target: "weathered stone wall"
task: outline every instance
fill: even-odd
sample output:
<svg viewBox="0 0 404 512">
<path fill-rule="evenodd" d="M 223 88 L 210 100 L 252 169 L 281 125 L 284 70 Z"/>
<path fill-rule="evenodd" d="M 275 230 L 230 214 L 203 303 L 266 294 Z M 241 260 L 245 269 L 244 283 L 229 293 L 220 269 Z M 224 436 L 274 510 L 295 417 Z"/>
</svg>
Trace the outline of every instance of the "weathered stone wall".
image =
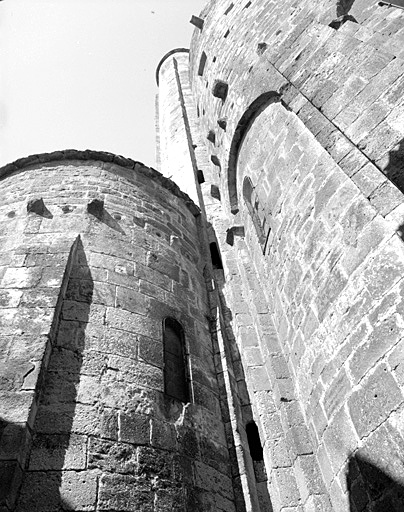
<svg viewBox="0 0 404 512">
<path fill-rule="evenodd" d="M 259 426 L 267 472 L 269 493 L 274 510 L 336 510 L 341 511 L 402 510 L 404 478 L 400 463 L 403 457 L 403 384 L 401 376 L 401 284 L 404 255 L 402 243 L 403 208 L 402 147 L 403 132 L 402 111 L 404 11 L 367 2 L 252 2 L 211 3 L 202 11 L 203 29 L 196 28 L 190 52 L 192 87 L 202 136 L 215 132 L 205 144 L 206 155 L 198 154 L 197 167 L 206 169 L 206 182 L 201 186 L 207 218 L 214 229 L 221 251 L 225 279 L 216 279 L 223 303 L 223 325 L 232 349 L 223 357 L 242 411 L 238 416 L 238 429 L 245 452 L 249 452 L 242 432 L 251 415 Z M 270 227 L 269 238 L 262 244 L 243 195 L 243 178 L 248 175 L 253 185 L 257 219 Z M 215 201 L 211 196 L 212 184 L 220 187 Z M 243 474 L 251 481 L 248 469 Z"/>
<path fill-rule="evenodd" d="M 97 510 L 119 511 L 134 510 L 201 510 L 234 511 L 234 499 L 228 450 L 219 401 L 213 349 L 207 316 L 209 312 L 199 238 L 199 210 L 174 184 L 154 171 L 134 162 L 105 153 L 71 151 L 25 159 L 2 170 L 2 266 L 1 415 L 1 510 L 11 510 L 19 482 L 9 483 L 11 465 L 17 466 L 22 484 L 17 503 L 18 511 Z M 163 378 L 163 319 L 171 316 L 183 325 L 191 380 L 191 403 L 185 404 L 164 394 Z M 45 208 L 27 214 L 27 200 L 43 197 Z M 28 443 L 22 442 L 20 432 L 28 430 Z M 92 203 L 100 198 L 105 204 Z"/>
<path fill-rule="evenodd" d="M 353 480 L 352 471 L 355 459 L 364 459 L 398 482 L 403 482 L 403 474 L 399 464 L 404 446 L 401 436 L 403 403 L 403 385 L 398 364 L 401 338 L 400 290 L 404 260 L 403 244 L 390 225 L 338 166 L 297 118 L 278 102 L 267 107 L 257 118 L 243 141 L 238 160 L 239 197 L 242 197 L 242 178 L 248 174 L 255 186 L 257 195 L 266 207 L 271 230 L 264 256 L 246 204 L 240 200 L 241 215 L 246 231 L 244 251 L 248 256 L 249 268 L 263 285 L 256 290 L 245 284 L 252 300 L 265 296 L 277 331 L 279 344 L 262 346 L 263 357 L 256 369 L 266 367 L 269 377 L 268 386 L 276 389 L 279 383 L 295 386 L 287 390 L 287 400 L 298 398 L 311 434 L 302 425 L 298 433 L 300 451 L 293 455 L 293 444 L 289 445 L 290 460 L 299 486 L 299 473 L 306 471 L 308 493 L 300 486 L 302 502 L 307 494 L 328 490 L 335 510 L 346 510 L 359 499 L 352 495 Z M 313 474 L 316 467 L 312 454 L 316 453 L 325 484 L 314 489 L 308 473 L 308 467 Z M 294 438 L 293 426 L 286 423 L 285 439 Z M 282 433 L 267 431 L 265 437 L 282 437 Z M 260 413 L 265 426 L 267 414 Z M 265 381 L 263 372 L 261 386 Z"/>
<path fill-rule="evenodd" d="M 158 67 L 156 76 L 159 88 L 157 99 L 157 115 L 159 126 L 158 130 L 159 136 L 158 153 L 159 171 L 164 175 L 180 185 L 182 190 L 186 193 L 198 204 L 199 200 L 196 185 L 197 180 L 192 138 L 188 116 L 186 104 L 191 95 L 188 77 L 189 67 L 189 50 L 179 49 L 170 52 L 163 58 Z M 184 83 L 184 77 L 187 83 Z"/>
<path fill-rule="evenodd" d="M 403 237 L 402 114 L 404 12 L 365 0 L 235 1 L 226 4 L 212 0 L 202 12 L 192 43 L 189 82 L 187 52 L 175 50 L 159 64 L 159 159 L 162 173 L 175 179 L 200 205 L 202 214 L 172 182 L 138 163 L 105 153 L 64 152 L 27 158 L 0 170 L 1 209 L 0 294 L 2 333 L 0 340 L 0 511 L 56 511 L 62 508 L 93 511 L 158 510 L 263 512 L 267 510 L 292 512 L 402 510 L 404 480 L 402 314 Z M 175 317 L 184 328 L 191 381 L 191 400 L 188 405 L 164 395 L 163 319 Z M 263 451 L 250 449 L 247 431 L 253 420 L 257 424 Z M 205 258 L 210 244 L 212 260 Z"/>
<path fill-rule="evenodd" d="M 348 21 L 337 30 L 328 26 L 336 16 L 336 2 L 330 0 L 290 2 L 235 1 L 225 5 L 213 2 L 203 11 L 204 25 L 202 30 L 195 30 L 190 53 L 192 87 L 199 110 L 202 131 L 215 130 L 217 144 L 210 146 L 210 152 L 218 157 L 224 170 L 228 167 L 232 142 L 238 122 L 247 109 L 260 95 L 269 91 L 283 92 L 283 100 L 303 121 L 345 171 L 352 175 L 370 161 L 402 189 L 401 159 L 403 132 L 401 97 L 403 60 L 402 44 L 404 11 L 368 2 L 354 2 L 350 12 L 359 22 Z M 400 202 L 392 188 L 379 180 L 373 198 L 392 210 Z M 226 101 L 213 97 L 212 91 L 215 80 L 221 80 L 229 85 Z M 206 54 L 207 60 L 202 77 L 197 74 L 202 52 Z M 216 123 L 223 118 L 228 121 L 225 131 Z M 223 176 L 223 193 L 227 188 L 227 176 Z"/>
<path fill-rule="evenodd" d="M 235 503 L 237 512 L 253 511 L 259 512 L 261 500 L 262 510 L 270 510 L 270 502 L 267 489 L 265 472 L 261 472 L 259 482 L 256 481 L 253 462 L 247 448 L 248 444 L 245 429 L 246 422 L 253 419 L 250 402 L 246 388 L 240 357 L 229 320 L 234 313 L 228 309 L 222 292 L 223 284 L 223 272 L 217 262 L 208 257 L 206 262 L 205 275 L 209 294 L 210 320 L 215 352 L 215 368 L 220 390 L 220 403 L 225 424 L 227 444 L 232 462 L 232 480 L 236 498 Z M 180 145 L 184 148 L 184 135 L 186 126 L 189 153 L 185 159 L 181 152 L 173 151 L 165 153 L 163 149 L 159 152 L 165 162 L 161 169 L 164 174 L 169 169 L 175 169 L 177 160 L 181 162 L 181 172 L 172 177 L 184 187 L 191 182 L 202 209 L 201 219 L 203 240 L 206 253 L 209 254 L 209 245 L 217 242 L 216 236 L 205 216 L 205 207 L 209 212 L 208 221 L 213 217 L 217 220 L 220 215 L 220 196 L 219 189 L 221 168 L 208 160 L 208 152 L 205 144 L 208 134 L 199 130 L 198 114 L 190 86 L 188 72 L 188 55 L 174 51 L 168 54 L 159 66 L 157 71 L 159 79 L 159 112 L 160 126 L 163 119 L 169 132 L 163 136 L 174 148 Z M 168 87 L 175 85 L 170 95 L 166 93 Z M 183 130 L 177 129 L 180 122 Z M 170 115 L 174 116 L 170 125 Z"/>
</svg>

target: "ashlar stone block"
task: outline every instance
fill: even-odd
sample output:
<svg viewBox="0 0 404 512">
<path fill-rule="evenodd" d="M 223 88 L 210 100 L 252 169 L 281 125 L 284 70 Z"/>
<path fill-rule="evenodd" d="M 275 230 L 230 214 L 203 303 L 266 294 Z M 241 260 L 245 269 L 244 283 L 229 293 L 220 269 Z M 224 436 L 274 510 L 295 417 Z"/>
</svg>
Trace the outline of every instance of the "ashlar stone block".
<svg viewBox="0 0 404 512">
<path fill-rule="evenodd" d="M 394 378 L 389 371 L 386 364 L 382 363 L 376 369 L 361 385 L 359 389 L 353 393 L 348 402 L 349 409 L 352 420 L 358 435 L 361 439 L 367 436 L 381 424 L 404 400 L 403 396 Z"/>
</svg>

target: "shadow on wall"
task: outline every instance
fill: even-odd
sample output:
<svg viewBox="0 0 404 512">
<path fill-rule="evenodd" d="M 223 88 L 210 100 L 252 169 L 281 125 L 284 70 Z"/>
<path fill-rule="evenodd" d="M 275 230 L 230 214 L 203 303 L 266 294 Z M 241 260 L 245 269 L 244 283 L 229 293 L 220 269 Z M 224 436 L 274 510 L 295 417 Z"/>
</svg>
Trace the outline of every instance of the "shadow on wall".
<svg viewBox="0 0 404 512">
<path fill-rule="evenodd" d="M 207 224 L 210 235 L 210 239 L 214 241 L 210 244 L 211 258 L 214 276 L 204 275 L 209 288 L 213 276 L 219 301 L 218 317 L 213 320 L 214 324 L 211 332 L 215 332 L 218 319 L 222 335 L 221 360 L 225 355 L 226 364 L 230 367 L 235 378 L 229 383 L 231 390 L 224 391 L 223 396 L 233 395 L 235 400 L 228 400 L 226 404 L 221 404 L 226 410 L 224 417 L 235 417 L 237 424 L 238 440 L 237 443 L 233 432 L 229 439 L 229 450 L 231 455 L 230 459 L 238 462 L 234 465 L 232 473 L 234 490 L 236 498 L 236 508 L 238 512 L 245 511 L 245 494 L 249 494 L 255 512 L 273 512 L 271 499 L 268 490 L 268 477 L 263 458 L 262 444 L 255 421 L 251 400 L 246 384 L 247 380 L 244 370 L 241 356 L 232 327 L 233 313 L 227 304 L 224 289 L 225 281 L 221 256 L 218 248 L 219 244 L 211 224 Z M 236 453 L 241 447 L 244 455 L 244 460 L 241 464 L 240 457 Z M 241 481 L 244 477 L 244 483 L 250 489 L 242 488 Z M 223 368 L 216 368 L 220 372 L 224 372 Z M 245 474 L 239 473 L 240 468 Z"/>
<path fill-rule="evenodd" d="M 236 391 L 240 403 L 236 408 L 240 415 L 238 419 L 241 423 L 237 428 L 243 442 L 243 450 L 246 456 L 246 464 L 244 469 L 247 473 L 250 483 L 255 487 L 259 510 L 254 508 L 258 512 L 272 512 L 273 510 L 271 499 L 268 490 L 267 482 L 268 478 L 263 458 L 262 442 L 260 439 L 251 404 L 251 399 L 248 391 L 245 386 L 246 378 L 241 360 L 241 355 L 238 348 L 231 324 L 232 317 L 233 318 L 231 309 L 227 306 L 223 290 L 224 280 L 219 273 L 221 270 L 215 270 L 215 282 L 220 284 L 218 291 L 221 307 L 221 327 L 225 344 L 226 358 L 233 368 L 237 367 L 236 376 Z M 248 403 L 244 402 L 248 396 Z M 244 389 L 239 389 L 241 385 Z"/>
<path fill-rule="evenodd" d="M 395 148 L 388 153 L 389 161 L 383 172 L 389 180 L 393 182 L 397 186 L 400 191 L 404 192 L 404 138 L 395 147 Z"/>
<path fill-rule="evenodd" d="M 394 150 L 389 151 L 388 156 L 389 160 L 387 165 L 383 171 L 385 175 L 400 191 L 404 193 L 404 139 L 397 145 L 396 145 Z M 404 223 L 398 227 L 396 232 L 399 237 L 404 241 Z"/>
<path fill-rule="evenodd" d="M 82 510 L 78 489 L 80 475 L 77 471 L 85 469 L 85 438 L 72 430 L 76 411 L 77 391 L 83 359 L 85 332 L 88 321 L 93 292 L 93 282 L 81 241 L 78 240 L 75 259 L 73 263 L 59 317 L 55 319 L 58 325 L 34 427 L 31 453 L 25 472 L 16 510 L 18 512 L 55 512 L 61 510 Z"/>
<path fill-rule="evenodd" d="M 353 5 L 355 1 L 356 0 L 338 0 L 337 2 L 336 11 L 337 17 L 340 17 L 348 14 Z"/>
<path fill-rule="evenodd" d="M 349 494 L 350 512 L 402 512 L 404 509 L 404 486 L 391 478 L 384 472 L 376 466 L 359 455 L 355 455 L 350 458 L 348 467 L 347 480 L 347 486 Z"/>
<path fill-rule="evenodd" d="M 21 479 L 21 474 L 19 461 L 23 455 L 26 437 L 26 428 L 20 424 L 12 423 L 0 417 L 0 508 L 1 512 L 10 510 L 13 506 Z"/>
</svg>

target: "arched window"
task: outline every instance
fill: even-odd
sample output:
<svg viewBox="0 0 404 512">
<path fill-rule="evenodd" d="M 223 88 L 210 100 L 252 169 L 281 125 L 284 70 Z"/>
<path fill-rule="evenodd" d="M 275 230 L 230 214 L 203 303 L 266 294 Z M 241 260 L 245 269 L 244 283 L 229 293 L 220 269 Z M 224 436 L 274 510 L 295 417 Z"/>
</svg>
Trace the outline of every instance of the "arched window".
<svg viewBox="0 0 404 512">
<path fill-rule="evenodd" d="M 252 220 L 257 236 L 263 252 L 265 254 L 268 238 L 271 230 L 269 222 L 270 214 L 266 211 L 265 202 L 261 201 L 249 177 L 245 177 L 243 183 L 243 197 Z"/>
<path fill-rule="evenodd" d="M 263 511 L 266 510 L 272 510 L 271 500 L 267 490 L 267 480 L 268 480 L 265 466 L 263 450 L 260 439 L 258 428 L 255 422 L 251 421 L 246 426 L 246 431 L 250 454 L 253 464 L 254 473 L 258 491 L 259 488 L 260 500 L 260 506 L 259 510 Z M 265 486 L 260 484 L 265 483 Z"/>
<path fill-rule="evenodd" d="M 185 348 L 185 344 L 184 331 L 179 322 L 172 318 L 165 318 L 163 325 L 164 361 L 164 390 L 166 394 L 185 403 L 189 401 L 189 391 L 188 372 Z"/>
</svg>

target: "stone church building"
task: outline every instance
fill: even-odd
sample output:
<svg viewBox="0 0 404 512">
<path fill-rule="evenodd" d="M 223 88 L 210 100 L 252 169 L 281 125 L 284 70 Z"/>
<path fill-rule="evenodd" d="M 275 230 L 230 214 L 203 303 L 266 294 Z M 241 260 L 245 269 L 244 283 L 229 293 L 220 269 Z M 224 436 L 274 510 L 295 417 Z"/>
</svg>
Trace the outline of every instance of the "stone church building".
<svg viewBox="0 0 404 512">
<path fill-rule="evenodd" d="M 67 150 L 25 157 L 0 169 L 0 512 L 369 512 L 400 512 L 404 511 L 404 4 L 367 0 L 213 0 L 191 21 L 195 27 L 190 49 L 174 49 L 159 62 L 156 75 L 159 88 L 156 119 L 158 171 L 126 158 L 104 152 Z"/>
</svg>

